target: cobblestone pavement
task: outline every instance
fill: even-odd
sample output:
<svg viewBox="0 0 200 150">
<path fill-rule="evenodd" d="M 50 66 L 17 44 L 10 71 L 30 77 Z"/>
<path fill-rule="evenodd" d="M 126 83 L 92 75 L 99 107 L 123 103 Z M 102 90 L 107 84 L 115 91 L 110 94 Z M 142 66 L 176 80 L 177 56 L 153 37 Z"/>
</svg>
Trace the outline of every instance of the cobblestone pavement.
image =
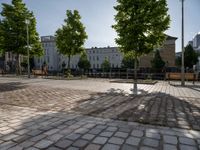
<svg viewBox="0 0 200 150">
<path fill-rule="evenodd" d="M 74 112 L 87 115 L 105 118 L 118 119 L 125 121 L 133 121 L 147 124 L 151 124 L 172 127 L 177 127 L 187 129 L 191 129 L 200 130 L 200 93 L 197 89 L 193 90 L 190 88 L 182 88 L 175 86 L 171 86 L 166 82 L 161 82 L 155 85 L 139 85 L 144 94 L 137 96 L 132 96 L 127 94 L 126 89 L 120 89 L 118 84 L 118 89 L 113 87 L 111 88 L 107 88 L 107 92 L 102 92 L 98 93 L 93 90 L 83 90 L 79 88 L 75 89 L 71 88 L 73 83 L 66 82 L 67 86 L 59 81 L 54 81 L 54 84 L 50 84 L 53 80 L 46 80 L 24 80 L 16 82 L 1 81 L 0 86 L 0 104 L 5 104 L 24 107 L 35 108 L 41 111 L 45 110 Z M 72 81 L 75 83 L 82 82 L 81 86 L 86 88 L 88 80 L 84 81 Z M 98 85 L 100 86 L 107 84 L 113 84 L 103 80 L 105 83 L 95 81 L 98 89 Z M 126 84 L 121 84 L 125 86 Z"/>
<path fill-rule="evenodd" d="M 105 150 L 137 150 L 135 149 L 144 150 L 177 150 L 175 149 L 184 150 L 196 150 L 200 148 L 200 132 L 193 130 L 189 130 L 173 128 L 145 125 L 133 122 L 126 122 L 109 119 L 105 119 L 72 113 L 49 111 L 39 111 L 35 109 L 6 105 L 2 105 L 0 108 L 0 149 L 3 150 L 23 150 L 21 149 L 30 150 L 46 149 L 49 150 L 76 150 L 80 149 L 91 150 L 96 150 L 100 149 Z"/>
<path fill-rule="evenodd" d="M 178 86 L 177 82 L 171 82 L 171 86 L 166 82 L 160 82 L 155 85 L 139 85 L 142 94 L 137 96 L 129 95 L 132 84 L 123 84 L 109 83 L 108 80 L 90 80 L 66 81 L 56 80 L 34 79 L 28 80 L 24 79 L 6 78 L 0 78 L 0 150 L 5 149 L 30 149 L 34 150 L 41 149 L 89 149 L 93 150 L 98 149 L 108 150 L 123 149 L 140 149 L 144 150 L 149 149 L 160 149 L 169 150 L 178 149 L 183 150 L 200 149 L 200 131 L 200 93 L 200 89 L 198 83 L 196 86 L 190 85 L 184 88 Z"/>
</svg>

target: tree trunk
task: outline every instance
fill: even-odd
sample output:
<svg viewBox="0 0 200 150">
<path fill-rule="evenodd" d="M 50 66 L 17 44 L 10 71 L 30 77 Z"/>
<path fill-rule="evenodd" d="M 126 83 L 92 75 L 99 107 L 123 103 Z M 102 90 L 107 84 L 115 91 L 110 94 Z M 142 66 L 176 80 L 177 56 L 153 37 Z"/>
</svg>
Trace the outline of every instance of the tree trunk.
<svg viewBox="0 0 200 150">
<path fill-rule="evenodd" d="M 16 64 L 17 62 L 16 67 L 16 73 L 17 75 L 21 75 L 21 67 L 20 54 L 17 54 L 17 60 Z"/>
<path fill-rule="evenodd" d="M 134 64 L 134 81 L 133 94 L 137 94 L 138 93 L 137 86 L 137 55 L 135 55 Z"/>
<path fill-rule="evenodd" d="M 68 70 L 70 70 L 70 62 L 71 56 L 69 54 L 68 59 Z"/>
</svg>

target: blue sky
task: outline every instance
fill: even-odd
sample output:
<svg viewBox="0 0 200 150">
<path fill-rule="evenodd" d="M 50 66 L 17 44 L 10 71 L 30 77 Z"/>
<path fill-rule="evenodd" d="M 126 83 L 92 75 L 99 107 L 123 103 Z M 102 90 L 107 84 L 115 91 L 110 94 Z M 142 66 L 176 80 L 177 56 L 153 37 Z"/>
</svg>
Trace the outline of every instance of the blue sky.
<svg viewBox="0 0 200 150">
<path fill-rule="evenodd" d="M 77 9 L 80 13 L 82 17 L 82 21 L 86 27 L 86 31 L 88 35 L 88 39 L 85 44 L 85 47 L 97 47 L 116 46 L 115 42 L 115 38 L 117 34 L 115 32 L 111 27 L 111 25 L 115 24 L 114 19 L 115 11 L 113 7 L 116 3 L 116 0 L 24 0 L 29 10 L 33 11 L 35 16 L 37 20 L 37 30 L 41 36 L 48 35 L 54 35 L 55 31 L 62 25 L 65 15 L 67 9 Z M 185 0 L 185 44 L 187 44 L 189 40 L 193 38 L 196 33 L 200 32 L 200 21 L 199 17 L 200 11 L 200 0 Z M 180 0 L 167 0 L 169 9 L 169 13 L 171 17 L 171 22 L 169 30 L 165 32 L 172 36 L 178 37 L 176 44 L 176 50 L 177 52 L 181 50 L 181 5 Z M 0 0 L 0 3 L 10 3 L 12 0 Z M 1 10 L 1 5 L 0 10 Z"/>
</svg>

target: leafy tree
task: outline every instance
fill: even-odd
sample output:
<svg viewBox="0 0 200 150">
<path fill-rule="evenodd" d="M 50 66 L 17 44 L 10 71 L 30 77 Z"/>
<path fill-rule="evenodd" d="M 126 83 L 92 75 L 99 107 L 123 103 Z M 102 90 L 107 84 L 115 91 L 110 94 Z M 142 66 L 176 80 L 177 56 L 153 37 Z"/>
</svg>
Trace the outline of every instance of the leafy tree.
<svg viewBox="0 0 200 150">
<path fill-rule="evenodd" d="M 198 61 L 198 54 L 193 48 L 190 44 L 185 47 L 184 57 L 185 67 L 193 68 L 193 65 L 196 65 Z"/>
<path fill-rule="evenodd" d="M 181 67 L 181 62 L 182 58 L 179 56 L 177 57 L 176 58 L 175 63 L 177 67 Z"/>
<path fill-rule="evenodd" d="M 124 54 L 124 56 L 122 60 L 122 68 L 134 68 L 134 59 L 133 52 L 129 52 L 129 53 Z"/>
<path fill-rule="evenodd" d="M 115 18 L 116 24 L 112 26 L 116 31 L 118 35 L 118 38 L 116 38 L 116 42 L 119 46 L 121 51 L 125 53 L 132 51 L 134 54 L 135 67 L 134 74 L 135 83 L 134 81 L 134 93 L 137 93 L 137 60 L 141 55 L 146 54 L 152 51 L 157 47 L 161 45 L 165 39 L 164 31 L 169 28 L 170 17 L 167 13 L 168 10 L 166 0 L 117 0 L 118 4 L 114 7 L 117 12 Z"/>
<path fill-rule="evenodd" d="M 160 53 L 158 49 L 155 51 L 155 54 L 153 60 L 151 61 L 152 69 L 157 72 L 162 70 L 165 65 L 165 63 L 162 59 L 160 55 Z"/>
<path fill-rule="evenodd" d="M 85 27 L 83 25 L 81 21 L 81 16 L 80 16 L 78 11 L 74 9 L 73 13 L 71 10 L 67 10 L 66 14 L 67 18 L 64 21 L 65 24 L 60 28 L 57 30 L 55 35 L 56 39 L 56 44 L 58 48 L 58 50 L 61 54 L 69 56 L 68 57 L 68 72 L 70 68 L 70 64 L 71 56 L 78 54 L 79 54 L 84 50 L 83 46 L 86 39 L 87 39 L 87 35 L 85 31 Z"/>
<path fill-rule="evenodd" d="M 191 45 L 190 44 L 185 47 L 184 58 L 184 63 L 185 67 L 193 68 L 193 65 L 196 65 L 198 61 L 198 59 L 199 53 L 195 51 Z M 182 57 L 180 56 L 176 58 L 176 65 L 179 67 L 181 67 L 182 61 Z"/>
<path fill-rule="evenodd" d="M 91 65 L 87 57 L 86 53 L 82 53 L 82 54 L 79 60 L 78 65 L 79 68 L 84 70 L 84 72 L 90 68 L 91 66 Z"/>
<path fill-rule="evenodd" d="M 104 61 L 101 65 L 101 68 L 104 70 L 102 71 L 108 72 L 110 70 L 111 66 L 111 65 L 107 57 L 106 57 Z"/>
<path fill-rule="evenodd" d="M 27 26 L 25 21 L 26 19 L 30 21 L 30 24 L 28 25 L 29 31 L 29 39 L 31 47 L 30 52 L 31 56 L 35 55 L 40 56 L 43 54 L 43 50 L 42 46 L 40 42 L 39 36 L 36 30 L 36 20 L 33 14 L 33 12 L 30 12 L 26 7 L 22 0 L 12 0 L 12 3 L 10 4 L 3 3 L 2 6 L 2 13 L 1 11 L 2 20 L 0 23 L 0 30 L 1 34 L 0 37 L 1 41 L 2 41 L 0 45 L 1 49 L 5 52 L 11 52 L 18 55 L 18 62 L 17 67 L 18 65 L 18 70 L 20 70 L 20 55 L 27 55 Z"/>
</svg>

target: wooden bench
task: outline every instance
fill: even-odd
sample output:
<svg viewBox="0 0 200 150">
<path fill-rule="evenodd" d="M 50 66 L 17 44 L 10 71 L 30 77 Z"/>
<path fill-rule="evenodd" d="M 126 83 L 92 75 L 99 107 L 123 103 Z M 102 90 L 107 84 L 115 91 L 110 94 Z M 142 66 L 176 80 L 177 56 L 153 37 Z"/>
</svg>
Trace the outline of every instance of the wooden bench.
<svg viewBox="0 0 200 150">
<path fill-rule="evenodd" d="M 46 74 L 45 73 L 45 72 L 41 70 L 32 70 L 32 72 L 34 76 L 39 75 L 48 75 Z"/>
<path fill-rule="evenodd" d="M 171 80 L 181 80 L 181 73 L 166 73 L 166 79 Z M 199 78 L 198 77 L 195 73 L 185 73 L 185 80 L 195 81 Z"/>
</svg>

